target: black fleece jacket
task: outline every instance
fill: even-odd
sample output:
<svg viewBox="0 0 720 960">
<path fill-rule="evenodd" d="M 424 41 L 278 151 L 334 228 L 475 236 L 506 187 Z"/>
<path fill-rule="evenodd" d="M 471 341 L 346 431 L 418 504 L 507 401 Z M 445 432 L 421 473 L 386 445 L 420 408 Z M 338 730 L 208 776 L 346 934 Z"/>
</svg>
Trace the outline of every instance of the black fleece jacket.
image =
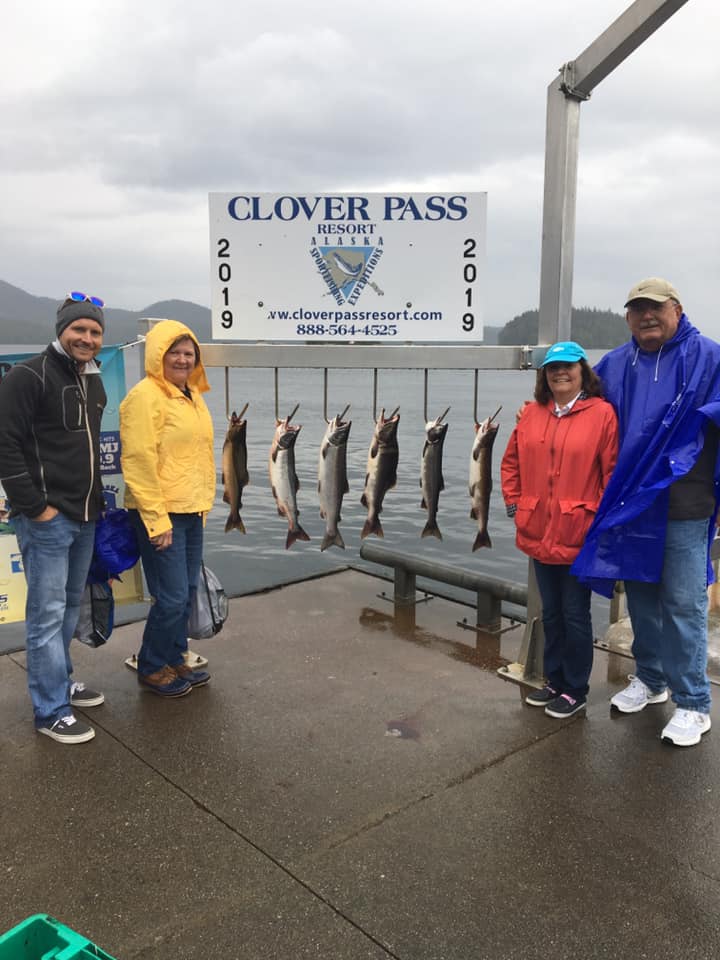
<svg viewBox="0 0 720 960">
<path fill-rule="evenodd" d="M 100 376 L 96 373 L 81 377 L 75 362 L 50 345 L 44 352 L 12 367 L 0 382 L 0 481 L 10 502 L 12 513 L 20 513 L 32 518 L 38 516 L 49 504 L 74 521 L 95 520 L 103 505 L 102 485 L 99 464 L 99 445 L 101 416 L 106 403 L 106 395 Z"/>
</svg>

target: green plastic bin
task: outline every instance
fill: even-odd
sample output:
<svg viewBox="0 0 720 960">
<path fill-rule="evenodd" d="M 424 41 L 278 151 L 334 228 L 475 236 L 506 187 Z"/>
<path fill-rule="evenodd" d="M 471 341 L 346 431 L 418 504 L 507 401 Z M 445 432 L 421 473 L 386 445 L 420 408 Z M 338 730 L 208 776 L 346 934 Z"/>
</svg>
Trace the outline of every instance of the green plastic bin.
<svg viewBox="0 0 720 960">
<path fill-rule="evenodd" d="M 114 960 L 114 958 L 87 939 L 47 914 L 37 914 L 28 918 L 4 934 L 0 935 L 0 960 L 90 960 L 95 957 L 104 960 Z"/>
</svg>

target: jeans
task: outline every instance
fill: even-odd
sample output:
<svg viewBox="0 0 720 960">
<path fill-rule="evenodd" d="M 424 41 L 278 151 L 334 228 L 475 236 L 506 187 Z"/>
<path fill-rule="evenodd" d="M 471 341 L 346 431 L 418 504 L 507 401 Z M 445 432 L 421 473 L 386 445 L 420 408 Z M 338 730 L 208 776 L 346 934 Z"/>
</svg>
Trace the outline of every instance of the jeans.
<svg viewBox="0 0 720 960">
<path fill-rule="evenodd" d="M 201 514 L 168 514 L 172 525 L 172 544 L 165 550 L 158 550 L 151 544 L 145 527 L 137 510 L 130 510 L 129 515 L 137 532 L 143 568 L 149 592 L 153 600 L 148 614 L 138 661 L 138 671 L 145 675 L 154 673 L 166 666 L 178 666 L 184 662 L 184 654 L 187 650 L 187 624 L 194 592 L 197 588 L 203 549 L 203 523 Z"/>
<path fill-rule="evenodd" d="M 70 678 L 73 669 L 69 652 L 70 641 L 77 625 L 80 605 L 93 552 L 95 522 L 74 521 L 60 513 L 48 521 L 34 521 L 21 514 L 13 517 L 12 522 L 21 552 L 27 585 L 26 624 L 27 676 L 36 727 L 50 726 L 57 720 L 72 713 L 70 702 Z"/>
<path fill-rule="evenodd" d="M 706 672 L 707 648 L 707 552 L 709 532 L 709 519 L 668 521 L 661 583 L 625 581 L 628 608 L 634 635 L 632 650 L 638 678 L 653 692 L 659 692 L 669 686 L 675 703 L 678 707 L 708 713 L 711 705 L 710 685 Z"/>
<path fill-rule="evenodd" d="M 560 694 L 564 693 L 578 700 L 584 700 L 587 696 L 593 659 L 593 638 L 591 618 L 591 590 L 582 584 L 571 574 L 569 565 L 551 565 L 534 560 L 534 568 L 542 603 L 545 640 L 544 651 L 544 670 L 547 682 Z"/>
</svg>

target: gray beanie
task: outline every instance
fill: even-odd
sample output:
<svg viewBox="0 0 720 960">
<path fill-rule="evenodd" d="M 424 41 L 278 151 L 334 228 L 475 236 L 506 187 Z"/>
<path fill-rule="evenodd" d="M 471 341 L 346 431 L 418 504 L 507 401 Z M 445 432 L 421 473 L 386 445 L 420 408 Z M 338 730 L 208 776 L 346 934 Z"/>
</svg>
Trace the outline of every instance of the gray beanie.
<svg viewBox="0 0 720 960">
<path fill-rule="evenodd" d="M 57 308 L 56 333 L 58 337 L 69 324 L 78 319 L 91 319 L 96 321 L 104 331 L 105 325 L 103 310 L 88 301 L 79 302 L 71 299 L 67 299 Z"/>
</svg>

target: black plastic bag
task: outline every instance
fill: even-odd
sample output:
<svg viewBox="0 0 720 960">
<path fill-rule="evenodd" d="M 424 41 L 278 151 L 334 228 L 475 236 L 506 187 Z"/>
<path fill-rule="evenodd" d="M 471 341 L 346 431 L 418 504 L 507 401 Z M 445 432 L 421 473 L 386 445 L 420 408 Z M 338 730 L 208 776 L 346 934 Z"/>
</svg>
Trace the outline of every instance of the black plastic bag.
<svg viewBox="0 0 720 960">
<path fill-rule="evenodd" d="M 207 639 L 217 634 L 221 629 L 228 615 L 228 599 L 220 582 L 213 572 L 202 563 L 198 585 L 194 595 L 188 622 L 187 636 L 192 639 Z"/>
<path fill-rule="evenodd" d="M 112 632 L 114 624 L 114 596 L 109 583 L 87 583 L 82 597 L 78 622 L 74 635 L 75 639 L 91 647 L 98 647 L 106 643 Z"/>
</svg>

